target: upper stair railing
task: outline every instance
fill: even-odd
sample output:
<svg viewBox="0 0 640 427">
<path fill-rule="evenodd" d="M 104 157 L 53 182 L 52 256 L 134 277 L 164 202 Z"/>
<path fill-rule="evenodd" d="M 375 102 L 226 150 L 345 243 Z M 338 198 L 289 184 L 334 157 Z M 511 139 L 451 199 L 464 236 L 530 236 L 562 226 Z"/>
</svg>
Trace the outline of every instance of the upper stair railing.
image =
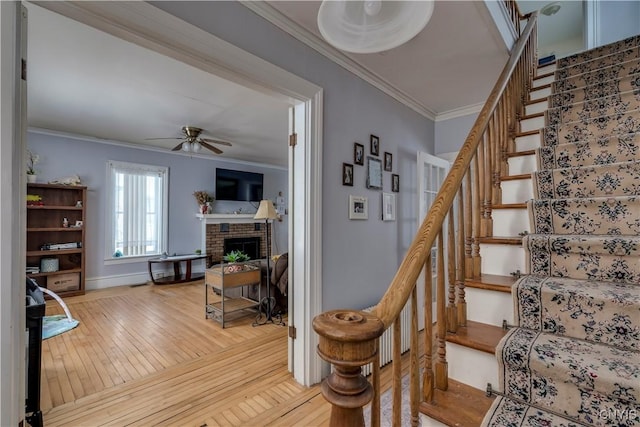
<svg viewBox="0 0 640 427">
<path fill-rule="evenodd" d="M 337 310 L 323 313 L 314 319 L 313 326 L 319 337 L 318 354 L 333 365 L 333 371 L 322 384 L 323 395 L 332 405 L 330 426 L 364 426 L 363 407 L 371 401 L 371 426 L 380 426 L 380 379 L 378 339 L 388 327 L 393 326 L 393 426 L 401 426 L 402 377 L 400 313 L 411 296 L 410 354 L 409 358 L 411 425 L 418 426 L 420 402 L 432 402 L 434 389 L 448 390 L 448 374 L 445 341 L 447 332 L 455 333 L 458 327 L 466 324 L 465 278 L 480 277 L 480 239 L 492 235 L 492 206 L 501 203 L 500 177 L 505 175 L 507 154 L 514 151 L 514 137 L 519 130 L 518 120 L 523 114 L 525 97 L 531 85 L 536 63 L 536 33 L 537 13 L 532 13 L 511 55 L 479 115 L 387 291 L 372 312 Z M 425 328 L 422 347 L 419 342 L 417 280 L 424 267 L 425 272 L 423 308 Z M 433 334 L 431 250 L 437 241 L 437 278 L 436 282 L 437 334 Z M 361 366 L 373 362 L 371 384 L 361 375 Z M 447 265 L 449 272 L 445 271 L 444 239 L 448 242 Z M 420 359 L 424 364 L 420 379 Z M 447 220 L 447 236 L 443 232 Z"/>
</svg>

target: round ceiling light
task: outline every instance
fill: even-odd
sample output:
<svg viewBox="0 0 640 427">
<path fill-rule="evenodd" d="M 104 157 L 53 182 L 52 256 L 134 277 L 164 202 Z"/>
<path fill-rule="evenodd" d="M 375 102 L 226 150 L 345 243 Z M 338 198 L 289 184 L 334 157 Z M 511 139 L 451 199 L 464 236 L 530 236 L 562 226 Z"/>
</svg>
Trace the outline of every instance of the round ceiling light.
<svg viewBox="0 0 640 427">
<path fill-rule="evenodd" d="M 321 4 L 318 14 L 317 22 L 321 34 L 328 43 L 341 50 L 354 53 L 373 53 L 388 50 L 398 46 L 412 39 L 424 28 L 430 19 L 434 8 L 434 0 L 418 1 L 395 1 L 373 0 L 362 1 L 344 0 L 325 0 Z"/>
<path fill-rule="evenodd" d="M 553 2 L 546 5 L 542 8 L 540 9 L 540 13 L 546 16 L 550 16 L 555 14 L 560 10 L 561 6 L 562 5 L 558 2 Z"/>
</svg>

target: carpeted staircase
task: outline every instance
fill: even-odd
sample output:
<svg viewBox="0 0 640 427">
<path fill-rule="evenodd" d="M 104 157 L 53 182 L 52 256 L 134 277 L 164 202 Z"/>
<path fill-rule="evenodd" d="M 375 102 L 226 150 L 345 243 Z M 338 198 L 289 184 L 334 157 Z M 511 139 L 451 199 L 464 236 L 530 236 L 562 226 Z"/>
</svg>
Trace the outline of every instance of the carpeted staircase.
<svg viewBox="0 0 640 427">
<path fill-rule="evenodd" d="M 541 148 L 537 151 L 538 171 L 532 174 L 535 199 L 527 202 L 532 232 L 523 239 L 529 273 L 515 282 L 512 292 L 515 310 L 515 324 L 496 348 L 502 390 L 507 396 L 497 398 L 483 421 L 483 426 L 640 426 L 640 35 L 629 39 L 559 60 L 549 102 Z"/>
</svg>

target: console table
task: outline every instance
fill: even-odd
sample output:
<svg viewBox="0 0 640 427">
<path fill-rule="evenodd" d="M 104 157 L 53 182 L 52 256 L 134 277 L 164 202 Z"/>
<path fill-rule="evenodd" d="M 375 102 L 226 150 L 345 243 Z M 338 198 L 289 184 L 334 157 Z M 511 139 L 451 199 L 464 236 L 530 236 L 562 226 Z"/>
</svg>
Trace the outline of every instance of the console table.
<svg viewBox="0 0 640 427">
<path fill-rule="evenodd" d="M 148 260 L 148 268 L 151 279 L 154 284 L 171 284 L 188 282 L 198 280 L 204 278 L 204 274 L 200 273 L 192 274 L 192 261 L 209 258 L 207 255 L 197 255 L 183 255 L 163 257 L 153 258 Z M 170 276 L 161 278 L 154 278 L 152 270 L 152 264 L 165 264 L 167 263 L 173 263 L 174 276 Z M 181 263 L 185 263 L 186 269 L 184 274 L 181 273 Z"/>
</svg>

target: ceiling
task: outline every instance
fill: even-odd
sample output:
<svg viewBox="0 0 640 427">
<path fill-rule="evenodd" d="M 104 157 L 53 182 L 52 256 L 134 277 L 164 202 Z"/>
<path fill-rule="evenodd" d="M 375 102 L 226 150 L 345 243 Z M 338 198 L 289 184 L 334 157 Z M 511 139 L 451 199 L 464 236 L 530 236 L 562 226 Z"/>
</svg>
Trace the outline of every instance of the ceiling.
<svg viewBox="0 0 640 427">
<path fill-rule="evenodd" d="M 28 123 L 32 127 L 167 150 L 172 149 L 180 140 L 147 140 L 151 138 L 180 137 L 184 124 L 205 129 L 202 136 L 231 142 L 233 147 L 221 147 L 224 151 L 220 158 L 287 166 L 287 112 L 289 105 L 284 101 L 236 84 L 28 3 L 29 14 L 28 55 L 29 62 Z M 437 117 L 469 107 L 476 108 L 487 96 L 507 58 L 507 51 L 483 2 L 477 1 L 437 1 L 429 25 L 406 45 L 377 54 L 346 54 L 347 58 L 387 87 L 409 99 L 427 116 Z M 304 32 L 327 50 L 333 50 L 320 39 L 316 21 L 320 1 L 272 1 L 267 6 L 299 31 Z M 214 155 L 203 149 L 202 155 Z"/>
</svg>

